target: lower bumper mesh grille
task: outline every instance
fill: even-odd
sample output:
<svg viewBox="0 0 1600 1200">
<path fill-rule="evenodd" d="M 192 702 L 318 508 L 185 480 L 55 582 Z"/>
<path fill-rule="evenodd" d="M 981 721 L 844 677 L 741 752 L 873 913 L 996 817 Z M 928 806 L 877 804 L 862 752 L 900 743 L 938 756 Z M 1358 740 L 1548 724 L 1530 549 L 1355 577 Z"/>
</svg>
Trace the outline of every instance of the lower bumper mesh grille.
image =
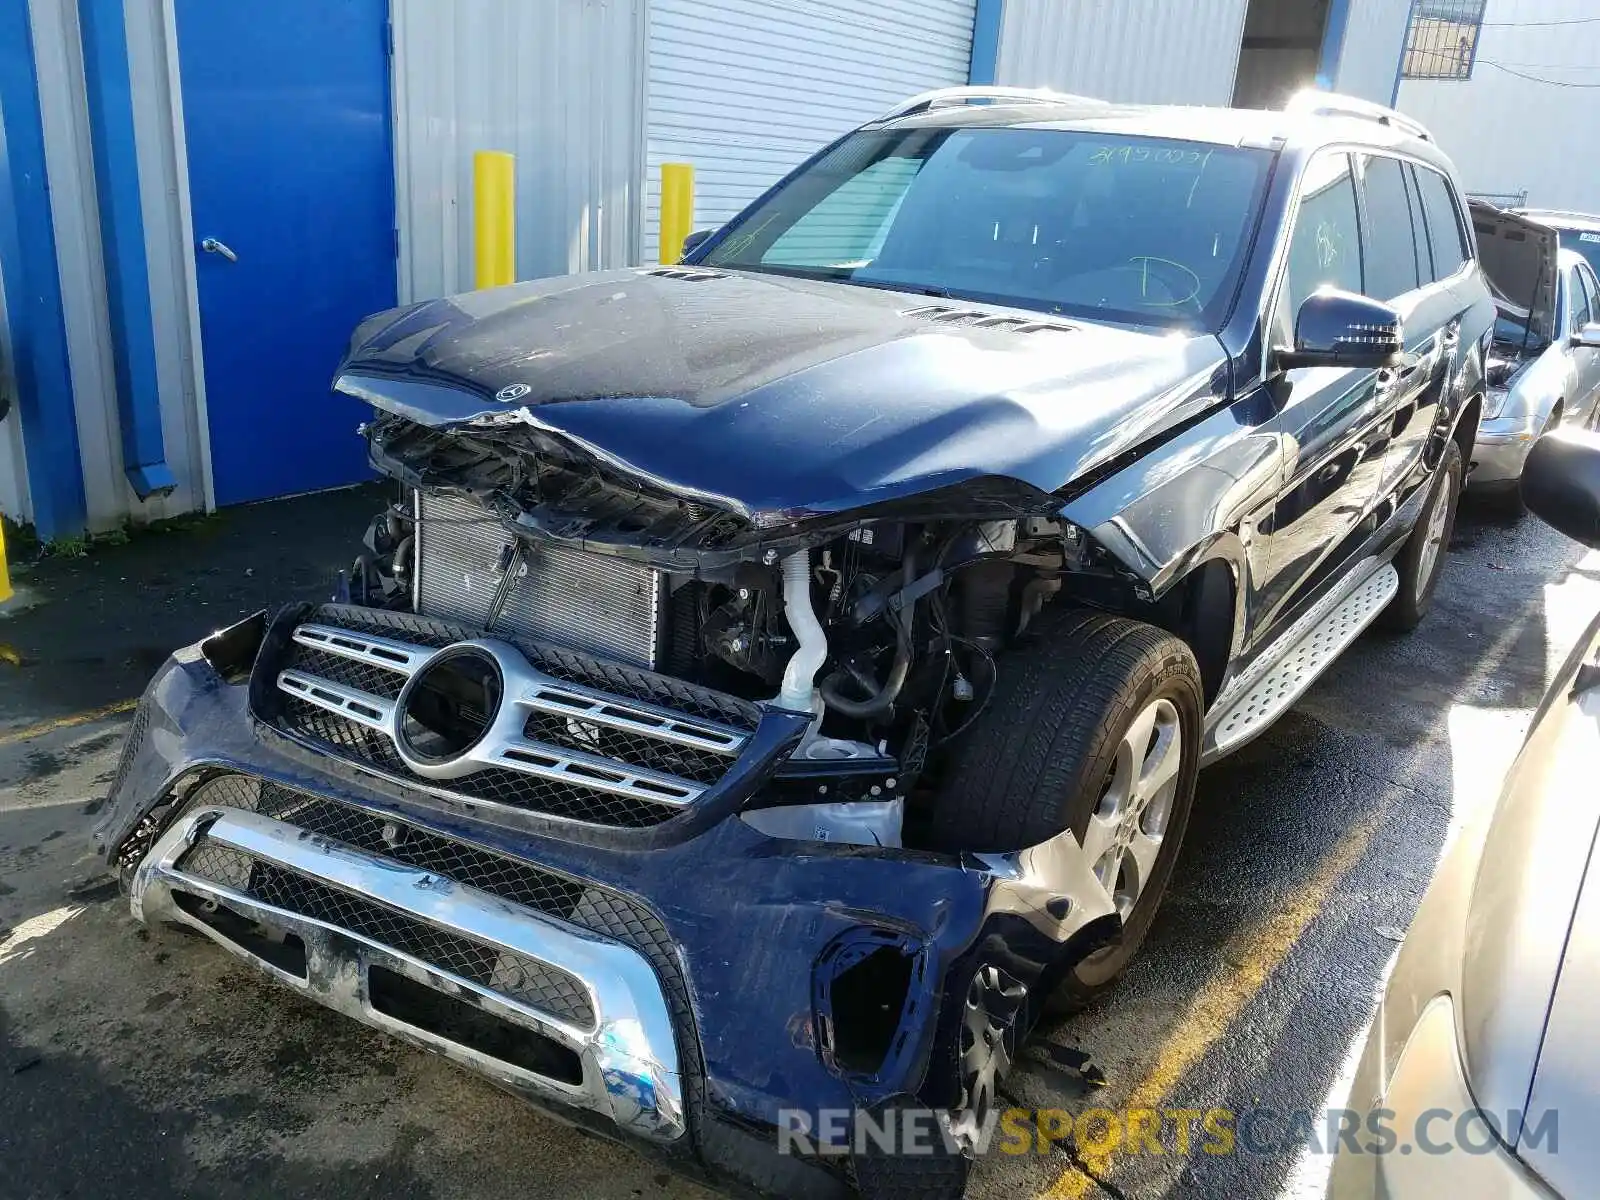
<svg viewBox="0 0 1600 1200">
<path fill-rule="evenodd" d="M 231 848 L 212 845 L 202 840 L 178 863 L 179 869 L 230 887 L 258 901 L 350 931 L 585 1028 L 593 1024 L 594 1014 L 587 995 L 577 980 L 565 972 L 522 955 L 466 939 L 359 896 L 352 895 L 271 864 L 258 862 Z"/>
<path fill-rule="evenodd" d="M 406 865 L 424 869 L 514 903 L 632 945 L 648 959 L 662 983 L 683 1037 L 693 1035 L 687 986 L 678 966 L 677 951 L 667 929 L 652 912 L 623 896 L 552 871 L 438 834 L 395 818 L 249 776 L 230 774 L 213 777 L 194 790 L 181 808 L 187 812 L 204 805 L 239 808 L 294 825 L 356 849 L 379 854 Z"/>
<path fill-rule="evenodd" d="M 639 902 L 600 886 L 443 834 L 391 812 L 229 771 L 180 780 L 177 801 L 156 810 L 157 836 L 130 876 L 129 903 L 137 920 L 193 928 L 317 1003 L 443 1055 L 520 1093 L 598 1114 L 629 1132 L 663 1144 L 694 1134 L 704 1103 L 703 1062 L 677 950 L 659 919 Z"/>
</svg>

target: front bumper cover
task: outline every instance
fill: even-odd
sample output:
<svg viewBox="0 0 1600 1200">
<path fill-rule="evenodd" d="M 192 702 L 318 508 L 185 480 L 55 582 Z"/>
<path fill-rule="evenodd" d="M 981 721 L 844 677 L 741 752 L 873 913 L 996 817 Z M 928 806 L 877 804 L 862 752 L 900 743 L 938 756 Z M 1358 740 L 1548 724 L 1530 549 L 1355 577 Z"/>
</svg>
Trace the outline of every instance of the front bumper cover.
<svg viewBox="0 0 1600 1200">
<path fill-rule="evenodd" d="M 1528 420 L 1524 417 L 1485 419 L 1478 428 L 1472 455 L 1471 469 L 1467 478 L 1467 487 L 1474 488 L 1513 487 L 1520 481 L 1526 459 L 1537 436 L 1537 432 L 1528 428 Z"/>
<path fill-rule="evenodd" d="M 245 682 L 227 682 L 203 650 L 216 639 L 177 652 L 158 672 L 141 700 L 96 837 L 129 878 L 135 916 L 195 926 L 273 976 L 337 1010 L 437 1051 L 575 1122 L 609 1135 L 620 1132 L 684 1168 L 762 1191 L 798 1195 L 836 1194 L 844 1182 L 839 1159 L 808 1160 L 776 1154 L 784 1110 L 859 1110 L 897 1102 L 948 1110 L 960 1103 L 953 1069 L 963 999 L 979 970 L 995 966 L 1030 990 L 1014 1034 L 1023 1037 L 1053 979 L 1114 936 L 1119 922 L 1069 836 L 1017 854 L 953 858 L 914 851 L 773 840 L 731 814 L 681 840 L 638 847 L 587 843 L 530 830 L 485 807 L 402 786 L 283 736 L 252 717 Z M 583 982 L 593 1019 L 563 1021 L 505 994 L 493 976 L 474 978 L 339 923 L 277 905 L 186 869 L 184 852 L 201 838 L 439 929 L 558 968 Z M 450 874 L 392 859 L 378 842 L 359 848 L 298 825 L 299 819 L 189 803 L 206 780 L 237 775 L 256 788 L 333 806 L 459 851 L 559 880 L 583 900 L 555 915 Z M 380 1010 L 369 982 L 374 966 L 552 1040 L 581 1064 L 570 1079 L 551 1080 Z M 839 974 L 879 950 L 910 959 L 899 1021 L 872 1062 L 843 1053 L 840 1034 L 857 1015 L 840 1010 Z M 208 903 L 295 938 L 304 950 L 304 970 L 286 971 L 217 927 Z"/>
</svg>

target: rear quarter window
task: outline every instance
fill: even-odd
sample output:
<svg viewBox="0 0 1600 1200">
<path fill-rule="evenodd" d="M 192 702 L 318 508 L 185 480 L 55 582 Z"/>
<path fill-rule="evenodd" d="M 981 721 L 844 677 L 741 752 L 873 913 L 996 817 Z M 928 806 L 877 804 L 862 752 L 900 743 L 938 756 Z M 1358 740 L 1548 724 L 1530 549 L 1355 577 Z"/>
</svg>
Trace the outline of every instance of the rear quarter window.
<svg viewBox="0 0 1600 1200">
<path fill-rule="evenodd" d="M 1433 280 L 1441 280 L 1455 274 L 1470 257 L 1470 252 L 1451 185 L 1444 176 L 1429 168 L 1418 166 L 1413 168 L 1418 193 L 1422 202 L 1431 256 Z"/>
<path fill-rule="evenodd" d="M 1390 301 L 1418 287 L 1423 273 L 1419 271 L 1419 255 L 1424 262 L 1430 261 L 1430 253 L 1426 246 L 1418 247 L 1414 229 L 1421 226 L 1420 214 L 1414 222 L 1412 211 L 1415 203 L 1406 183 L 1401 160 L 1380 156 L 1359 156 L 1366 222 L 1365 257 L 1366 293 L 1376 299 Z"/>
</svg>

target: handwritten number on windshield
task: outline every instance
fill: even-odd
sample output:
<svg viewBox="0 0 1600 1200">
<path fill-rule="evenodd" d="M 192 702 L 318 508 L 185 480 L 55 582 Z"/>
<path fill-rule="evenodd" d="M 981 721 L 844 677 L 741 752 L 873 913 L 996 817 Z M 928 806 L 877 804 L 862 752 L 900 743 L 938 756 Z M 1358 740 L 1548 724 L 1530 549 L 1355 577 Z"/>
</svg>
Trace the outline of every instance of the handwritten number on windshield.
<svg viewBox="0 0 1600 1200">
<path fill-rule="evenodd" d="M 1201 151 L 1169 147 L 1155 148 L 1131 144 L 1118 146 L 1102 146 L 1095 149 L 1089 160 L 1089 165 L 1110 165 L 1151 162 L 1170 165 L 1199 165 L 1202 160 Z"/>
</svg>

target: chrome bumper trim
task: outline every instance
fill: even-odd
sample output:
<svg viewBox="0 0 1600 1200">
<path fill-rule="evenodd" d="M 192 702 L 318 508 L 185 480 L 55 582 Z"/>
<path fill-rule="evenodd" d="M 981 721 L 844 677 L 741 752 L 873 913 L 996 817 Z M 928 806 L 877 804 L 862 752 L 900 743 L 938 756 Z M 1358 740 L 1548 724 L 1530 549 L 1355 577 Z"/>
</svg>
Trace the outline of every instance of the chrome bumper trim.
<svg viewBox="0 0 1600 1200">
<path fill-rule="evenodd" d="M 685 1123 L 676 1039 L 663 990 L 647 960 L 637 950 L 440 876 L 344 846 L 285 823 L 238 809 L 202 806 L 178 819 L 158 840 L 136 870 L 129 899 L 133 916 L 144 923 L 169 922 L 195 929 L 284 984 L 341 1013 L 435 1051 L 510 1088 L 605 1114 L 630 1133 L 663 1142 L 683 1136 Z M 177 861 L 201 838 L 387 906 L 458 935 L 536 959 L 576 977 L 588 991 L 596 1018 L 593 1028 L 581 1028 L 352 931 L 261 902 L 235 889 L 179 870 Z M 576 1085 L 528 1071 L 375 1010 L 368 996 L 367 969 L 378 964 L 574 1050 L 582 1064 L 582 1082 Z M 307 975 L 303 978 L 265 961 L 178 906 L 175 892 L 217 902 L 250 919 L 298 936 L 306 947 Z"/>
</svg>

